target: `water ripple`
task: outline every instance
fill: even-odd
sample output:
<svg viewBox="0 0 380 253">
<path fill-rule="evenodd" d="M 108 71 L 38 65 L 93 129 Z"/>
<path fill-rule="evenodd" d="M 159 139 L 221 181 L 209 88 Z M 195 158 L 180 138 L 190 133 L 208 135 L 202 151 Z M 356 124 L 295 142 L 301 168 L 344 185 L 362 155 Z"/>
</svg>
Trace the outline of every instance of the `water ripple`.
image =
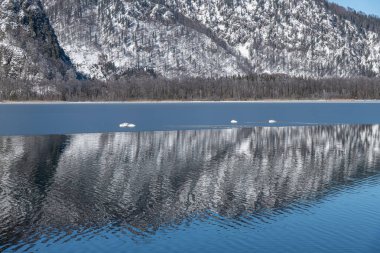
<svg viewBox="0 0 380 253">
<path fill-rule="evenodd" d="M 345 212 L 340 205 L 330 209 L 325 216 L 315 216 L 320 212 L 326 212 L 325 205 L 341 201 L 348 203 L 359 200 L 355 195 L 368 194 L 367 198 L 375 200 L 379 193 L 370 188 L 379 185 L 380 159 L 380 126 L 340 126 L 319 126 L 268 128 L 263 127 L 236 129 L 102 134 L 90 134 L 63 136 L 0 137 L 0 250 L 19 251 L 37 251 L 43 247 L 47 250 L 76 242 L 84 244 L 89 251 L 89 242 L 100 241 L 113 241 L 114 250 L 121 251 L 125 245 L 148 245 L 158 238 L 166 240 L 195 228 L 206 233 L 217 231 L 218 236 L 229 234 L 236 239 L 226 242 L 225 247 L 232 249 L 252 246 L 252 242 L 244 236 L 255 231 L 256 240 L 260 239 L 268 228 L 280 224 L 283 229 L 295 232 L 307 219 L 315 219 L 315 224 L 325 224 L 328 216 L 334 217 L 334 221 L 324 227 L 338 227 L 355 215 L 361 217 L 363 224 L 373 223 L 378 213 L 373 202 L 360 203 L 361 210 L 367 210 L 362 215 L 350 207 Z M 334 238 L 333 229 L 327 231 L 323 226 L 316 226 L 311 233 L 309 227 L 305 227 L 305 240 L 312 240 L 316 232 Z M 359 223 L 346 224 L 346 229 L 365 228 Z M 286 225 L 282 222 L 296 217 L 304 217 Z M 340 240 L 352 240 L 352 234 L 341 235 Z M 311 244 L 315 249 L 326 250 L 326 245 Z M 97 246 L 92 251 L 99 252 L 104 245 Z M 156 250 L 164 249 L 163 245 L 156 245 Z M 202 245 L 213 249 L 218 245 Z M 174 251 L 180 245 L 170 245 Z M 355 197 L 345 199 L 345 194 Z"/>
</svg>

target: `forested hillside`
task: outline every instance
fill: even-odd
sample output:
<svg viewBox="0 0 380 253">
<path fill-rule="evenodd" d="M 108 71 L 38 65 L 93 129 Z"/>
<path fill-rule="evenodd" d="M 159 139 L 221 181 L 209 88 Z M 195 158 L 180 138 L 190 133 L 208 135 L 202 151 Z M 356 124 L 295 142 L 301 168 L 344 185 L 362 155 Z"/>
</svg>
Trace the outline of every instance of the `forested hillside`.
<svg viewBox="0 0 380 253">
<path fill-rule="evenodd" d="M 218 77 L 259 73 L 280 73 L 296 76 L 327 77 L 378 76 L 380 72 L 380 23 L 379 19 L 354 12 L 323 0 L 221 0 L 199 1 L 177 0 L 144 0 L 136 1 L 114 0 L 45 0 L 44 4 L 62 45 L 79 70 L 91 78 L 106 80 L 122 77 L 128 69 L 139 68 L 151 69 L 164 77 Z"/>
<path fill-rule="evenodd" d="M 349 10 L 323 0 L 212 0 L 206 1 L 164 0 L 3 0 L 0 5 L 0 100 L 54 99 L 63 100 L 151 100 L 170 99 L 193 100 L 231 100 L 308 98 L 313 99 L 320 98 L 379 99 L 380 57 L 380 18 Z"/>
</svg>

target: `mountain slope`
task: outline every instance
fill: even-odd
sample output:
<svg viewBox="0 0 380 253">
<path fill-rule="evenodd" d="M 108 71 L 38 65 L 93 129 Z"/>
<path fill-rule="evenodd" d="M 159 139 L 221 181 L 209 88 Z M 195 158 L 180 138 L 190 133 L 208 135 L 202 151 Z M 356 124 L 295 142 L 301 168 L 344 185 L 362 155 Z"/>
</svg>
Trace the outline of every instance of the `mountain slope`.
<svg viewBox="0 0 380 253">
<path fill-rule="evenodd" d="M 358 26 L 346 18 L 341 18 L 324 0 L 261 0 L 227 1 L 212 0 L 198 4 L 200 2 L 188 1 L 165 0 L 165 5 L 172 9 L 176 9 L 184 15 L 210 28 L 218 37 L 223 39 L 230 45 L 241 53 L 251 64 L 255 72 L 286 73 L 296 75 L 339 76 L 366 75 L 379 74 L 379 34 Z"/>
<path fill-rule="evenodd" d="M 237 58 L 227 53 L 225 49 L 212 41 L 209 36 L 200 33 L 195 30 L 176 21 L 172 14 L 163 6 L 143 1 L 130 1 L 112 0 L 86 1 L 66 0 L 64 1 L 45 1 L 45 5 L 61 43 L 79 70 L 91 77 L 102 79 L 106 79 L 115 74 L 122 75 L 127 69 L 140 68 L 149 68 L 168 77 L 175 77 L 179 75 L 198 76 L 213 76 L 243 74 Z"/>
<path fill-rule="evenodd" d="M 60 46 L 56 36 L 43 9 L 42 3 L 38 0 L 2 0 L 0 7 L 0 77 L 4 78 L 16 78 L 32 80 L 53 79 L 63 80 L 61 79 L 75 78 L 75 70 L 69 58 Z"/>
<path fill-rule="evenodd" d="M 115 0 L 45 0 L 44 4 L 62 45 L 79 70 L 91 77 L 102 79 L 109 79 L 122 76 L 128 69 L 139 68 L 152 69 L 156 72 L 170 78 L 181 76 L 203 77 L 258 73 L 280 73 L 318 77 L 333 76 L 346 77 L 362 75 L 367 76 L 380 76 L 380 57 L 379 20 L 354 13 L 322 0 L 221 0 L 199 1 L 177 0 L 143 0 L 137 1 Z"/>
</svg>

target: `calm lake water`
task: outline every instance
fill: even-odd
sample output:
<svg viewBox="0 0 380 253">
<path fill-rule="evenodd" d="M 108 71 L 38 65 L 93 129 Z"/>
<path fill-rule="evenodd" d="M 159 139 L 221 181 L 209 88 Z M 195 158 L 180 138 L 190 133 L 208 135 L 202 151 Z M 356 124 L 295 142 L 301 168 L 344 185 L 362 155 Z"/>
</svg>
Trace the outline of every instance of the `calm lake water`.
<svg viewBox="0 0 380 253">
<path fill-rule="evenodd" d="M 125 122 L 134 123 L 137 127 L 126 131 L 156 131 L 231 128 L 231 120 L 238 120 L 237 127 L 272 126 L 267 122 L 274 119 L 278 122 L 275 126 L 291 126 L 345 124 L 380 124 L 380 102 L 352 103 L 266 103 L 261 103 L 138 103 L 84 104 L 16 104 L 10 105 L 0 104 L 0 135 L 37 135 L 112 132 L 120 132 L 119 124 Z"/>
<path fill-rule="evenodd" d="M 355 104 L 227 103 L 199 104 L 29 105 L 0 105 L 0 252 L 254 252 L 380 252 L 380 103 Z M 125 121 L 137 124 L 136 128 L 121 132 L 117 125 Z M 232 127 L 229 123 L 232 118 L 238 120 L 240 124 Z M 279 124 L 269 125 L 266 121 L 276 119 Z"/>
</svg>

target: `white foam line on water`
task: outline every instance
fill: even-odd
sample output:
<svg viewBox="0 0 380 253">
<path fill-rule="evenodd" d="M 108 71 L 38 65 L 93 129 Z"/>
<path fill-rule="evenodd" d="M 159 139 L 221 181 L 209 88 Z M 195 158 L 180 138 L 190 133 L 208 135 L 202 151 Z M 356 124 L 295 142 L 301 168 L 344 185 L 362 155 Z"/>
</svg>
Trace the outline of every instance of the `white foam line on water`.
<svg viewBox="0 0 380 253">
<path fill-rule="evenodd" d="M 279 121 L 275 122 L 277 123 L 272 124 L 267 121 L 261 121 L 259 122 L 244 122 L 237 124 L 214 125 L 170 125 L 162 126 L 166 129 L 167 129 L 171 130 L 180 127 L 178 128 L 185 129 L 189 128 L 196 129 L 232 129 L 237 128 L 256 127 L 279 127 L 279 126 L 283 127 L 283 123 L 284 124 L 291 126 L 303 126 L 307 125 L 308 126 L 329 125 L 344 125 L 349 123 L 334 123 L 328 122 L 330 123 L 320 122 L 316 123 L 306 122 L 297 122 Z"/>
<path fill-rule="evenodd" d="M 293 124 L 308 125 L 317 125 L 322 123 L 315 123 L 301 122 L 288 122 Z"/>
<path fill-rule="evenodd" d="M 185 128 L 226 128 L 237 127 L 241 125 L 171 125 L 169 126 L 163 126 L 166 128 L 178 128 L 176 127 Z"/>
<path fill-rule="evenodd" d="M 318 123 L 302 122 L 298 122 L 282 121 L 276 121 L 275 123 L 271 123 L 268 121 L 260 121 L 258 122 L 244 122 L 244 124 L 268 124 L 272 125 L 285 124 L 292 124 L 309 125 L 313 125 L 324 124 L 322 123 Z"/>
</svg>

